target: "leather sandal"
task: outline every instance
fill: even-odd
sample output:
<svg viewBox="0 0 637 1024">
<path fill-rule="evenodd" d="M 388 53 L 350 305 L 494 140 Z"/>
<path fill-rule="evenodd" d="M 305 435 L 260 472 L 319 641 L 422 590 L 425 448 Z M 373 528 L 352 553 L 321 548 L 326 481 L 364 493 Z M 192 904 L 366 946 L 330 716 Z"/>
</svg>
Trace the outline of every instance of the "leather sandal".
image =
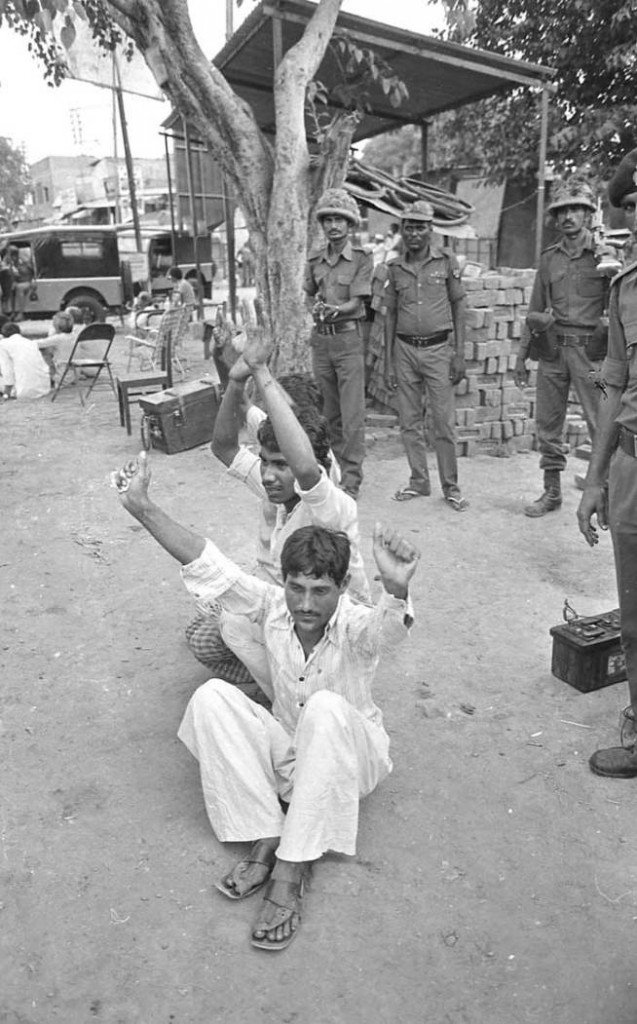
<svg viewBox="0 0 637 1024">
<path fill-rule="evenodd" d="M 400 502 L 409 501 L 418 498 L 429 496 L 430 490 L 421 491 L 410 486 L 406 486 L 399 489 L 393 494 L 393 500 Z"/>
<path fill-rule="evenodd" d="M 260 839 L 253 846 L 248 856 L 239 861 L 233 870 L 216 883 L 215 887 L 228 898 L 234 900 L 242 900 L 252 895 L 264 886 L 268 881 L 276 859 L 276 851 L 271 849 L 261 854 L 259 847 L 263 844 Z M 261 864 L 269 870 L 262 880 L 243 892 L 237 892 L 233 885 L 233 875 L 242 864 Z"/>
<path fill-rule="evenodd" d="M 272 951 L 279 951 L 288 947 L 297 934 L 301 920 L 301 902 L 304 894 L 305 880 L 303 876 L 299 882 L 285 881 L 271 878 L 268 882 L 263 899 L 264 903 L 272 903 L 277 909 L 277 913 L 268 926 L 258 930 L 267 933 L 283 925 L 295 915 L 297 916 L 297 925 L 289 936 L 278 941 L 269 941 L 266 936 L 257 937 L 255 928 L 251 936 L 251 945 L 256 948 Z"/>
<path fill-rule="evenodd" d="M 447 504 L 457 512 L 463 512 L 469 508 L 469 504 L 468 500 L 459 496 L 447 495 L 444 499 Z"/>
</svg>

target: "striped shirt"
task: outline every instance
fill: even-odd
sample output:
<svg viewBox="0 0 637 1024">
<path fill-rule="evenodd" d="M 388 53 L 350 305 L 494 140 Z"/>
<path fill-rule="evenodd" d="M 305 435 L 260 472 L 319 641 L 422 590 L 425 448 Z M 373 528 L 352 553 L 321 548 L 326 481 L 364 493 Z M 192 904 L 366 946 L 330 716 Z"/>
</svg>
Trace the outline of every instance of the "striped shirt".
<svg viewBox="0 0 637 1024">
<path fill-rule="evenodd" d="M 261 628 L 274 691 L 273 714 L 290 735 L 294 733 L 301 711 L 311 694 L 319 690 L 328 690 L 339 694 L 374 724 L 382 727 L 382 713 L 372 700 L 372 684 L 381 654 L 392 648 L 405 637 L 413 619 L 409 599 L 402 600 L 383 592 L 376 606 L 370 607 L 354 603 L 347 594 L 342 595 L 321 639 L 307 659 L 295 631 L 282 588 L 262 581 L 244 572 L 208 540 L 200 558 L 181 568 L 181 575 L 187 589 L 197 602 L 216 601 L 231 614 L 240 615 Z"/>
</svg>

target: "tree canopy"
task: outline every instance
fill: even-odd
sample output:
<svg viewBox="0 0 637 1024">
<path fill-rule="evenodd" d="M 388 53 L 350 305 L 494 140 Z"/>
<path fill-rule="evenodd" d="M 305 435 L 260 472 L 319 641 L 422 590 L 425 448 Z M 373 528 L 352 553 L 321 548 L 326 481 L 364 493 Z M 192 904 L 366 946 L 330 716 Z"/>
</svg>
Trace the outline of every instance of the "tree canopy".
<svg viewBox="0 0 637 1024">
<path fill-rule="evenodd" d="M 627 150 L 637 146 L 637 107 L 633 90 L 634 73 L 637 69 L 637 4 L 632 0 L 502 0 L 445 0 L 447 27 L 442 34 L 451 40 L 553 68 L 556 73 L 549 108 L 548 161 L 561 176 L 577 170 L 594 179 L 605 178 Z M 533 181 L 538 167 L 539 106 L 536 94 L 528 90 L 517 90 L 504 97 L 493 97 L 433 120 L 429 142 L 430 164 L 435 167 L 481 165 L 492 178 L 515 177 Z M 408 167 L 418 158 L 418 143 L 413 129 L 406 128 L 389 140 L 375 140 L 366 150 L 366 158 L 389 171 L 393 161 L 404 157 Z"/>
<path fill-rule="evenodd" d="M 21 150 L 13 146 L 7 138 L 0 137 L 0 230 L 12 229 L 13 223 L 19 216 L 24 205 L 29 187 L 29 172 L 24 156 Z"/>
</svg>

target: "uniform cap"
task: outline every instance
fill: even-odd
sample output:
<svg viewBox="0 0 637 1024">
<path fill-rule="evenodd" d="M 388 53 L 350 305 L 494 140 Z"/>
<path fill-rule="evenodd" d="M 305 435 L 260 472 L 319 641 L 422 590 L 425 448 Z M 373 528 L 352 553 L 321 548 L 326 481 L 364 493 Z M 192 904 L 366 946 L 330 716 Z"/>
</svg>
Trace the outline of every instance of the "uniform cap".
<svg viewBox="0 0 637 1024">
<path fill-rule="evenodd" d="M 595 212 L 597 208 L 592 189 L 586 182 L 572 180 L 562 184 L 556 189 L 554 197 L 548 207 L 549 211 L 553 212 L 561 208 L 568 206 L 583 206 Z"/>
<path fill-rule="evenodd" d="M 608 194 L 610 202 L 614 207 L 620 207 L 624 197 L 637 192 L 637 149 L 632 149 L 622 160 L 618 166 L 608 186 Z"/>
<path fill-rule="evenodd" d="M 344 217 L 354 226 L 360 225 L 360 215 L 356 202 L 346 190 L 338 188 L 332 188 L 326 190 L 320 198 L 316 210 L 316 215 L 319 220 L 323 217 L 331 215 Z"/>
<path fill-rule="evenodd" d="M 429 222 L 433 221 L 434 211 L 432 204 L 424 200 L 417 200 L 403 209 L 401 213 L 401 220 L 411 220 L 425 222 Z"/>
</svg>

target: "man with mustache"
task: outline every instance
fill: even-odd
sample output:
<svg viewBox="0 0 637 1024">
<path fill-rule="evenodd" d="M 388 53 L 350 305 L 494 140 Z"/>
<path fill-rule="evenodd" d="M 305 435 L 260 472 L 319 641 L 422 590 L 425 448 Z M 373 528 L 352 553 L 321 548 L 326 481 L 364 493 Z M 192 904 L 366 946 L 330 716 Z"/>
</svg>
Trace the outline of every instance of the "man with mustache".
<svg viewBox="0 0 637 1024">
<path fill-rule="evenodd" d="M 228 468 L 230 474 L 244 482 L 250 491 L 261 499 L 261 511 L 258 528 L 255 576 L 271 583 L 282 584 L 280 557 L 283 544 L 289 535 L 302 526 L 314 524 L 345 532 L 352 544 L 347 591 L 356 602 L 370 603 L 370 591 L 361 553 L 356 503 L 330 479 L 330 449 L 326 421 L 313 407 L 292 409 L 288 397 L 268 369 L 269 344 L 262 328 L 246 324 L 244 352 L 231 369 L 229 382 L 216 423 L 212 443 L 212 451 Z M 247 634 L 244 621 L 238 621 L 228 612 L 200 601 L 197 616 L 185 631 L 192 653 L 213 673 L 241 688 L 255 698 L 260 698 L 253 681 L 271 698 L 271 684 L 260 640 Z M 253 376 L 261 395 L 267 417 L 258 428 L 259 455 L 255 454 L 238 442 L 238 427 L 243 389 L 248 376 Z"/>
<path fill-rule="evenodd" d="M 538 499 L 525 507 L 523 512 L 530 517 L 541 517 L 562 505 L 561 475 L 567 463 L 563 448 L 563 432 L 570 389 L 574 388 L 587 423 L 590 439 L 594 442 L 600 392 L 595 386 L 591 377 L 604 353 L 595 351 L 598 325 L 605 308 L 608 288 L 606 277 L 598 271 L 594 240 L 590 229 L 591 215 L 597 208 L 588 183 L 572 180 L 558 189 L 548 208 L 561 235 L 561 240 L 543 251 L 535 279 L 528 310 L 530 323 L 539 314 L 547 314 L 548 335 L 539 360 L 537 375 L 536 427 L 541 468 L 544 472 L 544 491 Z M 528 380 L 527 360 L 532 336 L 527 327 L 521 341 L 515 372 L 516 383 L 523 388 Z"/>
<path fill-rule="evenodd" d="M 365 409 L 364 344 L 362 325 L 366 315 L 364 299 L 370 295 L 373 269 L 373 255 L 350 241 L 350 230 L 360 224 L 358 208 L 353 198 L 343 189 L 328 189 L 318 202 L 316 214 L 326 239 L 326 245 L 308 260 L 304 289 L 313 302 L 312 311 L 315 327 L 310 340 L 314 375 L 323 394 L 324 414 L 327 419 L 331 443 L 341 470 L 343 489 L 356 501 L 362 480 L 362 464 L 365 452 L 364 431 Z"/>
<path fill-rule="evenodd" d="M 375 524 L 372 548 L 383 591 L 374 608 L 353 603 L 346 594 L 350 544 L 345 534 L 309 524 L 289 535 L 281 553 L 283 587 L 273 586 L 243 572 L 210 541 L 171 519 L 149 496 L 150 470 L 145 452 L 112 476 L 122 504 L 181 566 L 184 583 L 194 597 L 213 599 L 259 632 L 272 677 L 273 714 L 256 705 L 221 678 L 213 678 L 198 688 L 188 704 L 178 735 L 199 763 L 204 800 L 211 826 L 220 842 L 250 842 L 250 850 L 216 886 L 230 900 L 244 899 L 265 886 L 264 898 L 252 928 L 251 945 L 271 952 L 286 949 L 299 929 L 305 882 L 313 864 L 329 850 L 351 856 L 356 852 L 360 801 L 392 770 L 388 737 L 371 690 L 381 654 L 403 639 L 412 622 L 408 588 L 421 554 L 395 530 Z"/>
</svg>

